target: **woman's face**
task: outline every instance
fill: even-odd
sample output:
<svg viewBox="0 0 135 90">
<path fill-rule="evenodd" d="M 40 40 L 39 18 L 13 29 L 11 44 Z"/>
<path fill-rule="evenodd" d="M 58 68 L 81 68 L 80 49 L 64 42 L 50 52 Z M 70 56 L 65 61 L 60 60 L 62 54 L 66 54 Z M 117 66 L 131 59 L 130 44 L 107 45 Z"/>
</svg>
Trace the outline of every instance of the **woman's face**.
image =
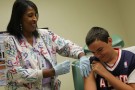
<svg viewBox="0 0 135 90">
<path fill-rule="evenodd" d="M 112 57 L 112 49 L 113 51 L 112 44 L 112 40 L 110 37 L 108 40 L 108 43 L 98 40 L 96 40 L 90 45 L 89 45 L 88 49 L 89 47 L 89 49 L 94 55 L 95 56 L 98 58 L 99 58 L 100 61 L 105 62 L 106 62 L 106 63 L 110 61 Z"/>
<path fill-rule="evenodd" d="M 32 7 L 28 7 L 22 18 L 22 29 L 25 34 L 26 32 L 30 33 L 36 30 L 37 26 L 37 23 L 38 17 L 36 12 Z"/>
</svg>

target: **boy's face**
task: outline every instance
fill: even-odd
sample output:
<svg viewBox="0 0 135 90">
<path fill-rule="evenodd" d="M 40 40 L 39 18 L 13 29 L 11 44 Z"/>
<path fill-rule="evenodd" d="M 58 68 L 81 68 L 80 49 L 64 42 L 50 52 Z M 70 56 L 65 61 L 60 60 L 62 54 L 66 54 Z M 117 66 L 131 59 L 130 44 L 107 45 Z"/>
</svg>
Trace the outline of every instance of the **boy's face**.
<svg viewBox="0 0 135 90">
<path fill-rule="evenodd" d="M 108 38 L 108 43 L 98 40 L 96 40 L 91 44 L 88 46 L 89 49 L 94 55 L 95 56 L 102 62 L 106 62 L 106 63 L 110 61 L 112 57 L 112 50 L 114 50 L 112 47 L 112 39 L 110 38 Z"/>
</svg>

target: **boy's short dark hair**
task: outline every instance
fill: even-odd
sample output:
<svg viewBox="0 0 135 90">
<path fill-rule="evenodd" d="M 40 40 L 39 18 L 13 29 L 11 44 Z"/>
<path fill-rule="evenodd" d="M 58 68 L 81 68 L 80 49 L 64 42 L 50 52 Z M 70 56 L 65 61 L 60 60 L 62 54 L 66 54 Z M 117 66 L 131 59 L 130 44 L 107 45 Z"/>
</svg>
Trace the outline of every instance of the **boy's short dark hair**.
<svg viewBox="0 0 135 90">
<path fill-rule="evenodd" d="M 87 46 L 88 46 L 94 42 L 96 40 L 100 40 L 104 42 L 108 43 L 108 37 L 110 37 L 110 36 L 107 30 L 101 27 L 92 27 L 88 33 L 87 34 L 85 41 Z"/>
</svg>

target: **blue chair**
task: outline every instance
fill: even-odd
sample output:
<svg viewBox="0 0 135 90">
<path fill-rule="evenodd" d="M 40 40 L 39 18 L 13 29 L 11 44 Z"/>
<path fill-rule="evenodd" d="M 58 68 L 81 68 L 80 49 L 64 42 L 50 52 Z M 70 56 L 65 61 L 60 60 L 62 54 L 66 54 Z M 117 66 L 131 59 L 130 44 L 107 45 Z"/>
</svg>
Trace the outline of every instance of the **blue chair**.
<svg viewBox="0 0 135 90">
<path fill-rule="evenodd" d="M 77 61 L 72 62 L 72 73 L 73 77 L 74 85 L 75 90 L 84 90 L 84 83 L 83 78 L 80 73 L 79 64 L 79 60 L 75 60 Z M 113 47 L 117 47 L 121 48 L 124 47 L 124 42 L 122 38 L 120 36 L 116 35 L 112 35 L 112 39 L 113 41 L 112 45 Z M 91 53 L 88 49 L 86 45 L 85 44 L 84 49 L 85 54 Z"/>
</svg>

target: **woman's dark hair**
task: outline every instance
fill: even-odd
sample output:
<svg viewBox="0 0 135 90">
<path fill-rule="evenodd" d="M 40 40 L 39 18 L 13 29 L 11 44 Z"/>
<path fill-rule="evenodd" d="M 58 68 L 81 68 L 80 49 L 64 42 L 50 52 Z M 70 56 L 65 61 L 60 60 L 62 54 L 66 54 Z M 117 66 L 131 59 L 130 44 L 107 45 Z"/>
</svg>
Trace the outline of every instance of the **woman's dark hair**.
<svg viewBox="0 0 135 90">
<path fill-rule="evenodd" d="M 25 12 L 29 6 L 33 8 L 36 12 L 37 18 L 39 16 L 37 7 L 32 1 L 28 0 L 16 0 L 13 5 L 12 10 L 11 18 L 10 19 L 9 23 L 7 27 L 7 32 L 10 34 L 15 36 L 19 39 L 23 38 L 22 37 L 22 33 L 21 26 L 20 27 L 22 20 L 22 18 Z M 38 31 L 36 29 L 33 33 L 33 35 L 37 38 L 39 35 Z"/>
<path fill-rule="evenodd" d="M 104 42 L 108 43 L 108 37 L 110 37 L 110 36 L 107 30 L 101 27 L 92 27 L 88 33 L 87 34 L 85 41 L 87 46 L 88 46 L 94 42 L 96 40 L 100 40 Z"/>
</svg>

